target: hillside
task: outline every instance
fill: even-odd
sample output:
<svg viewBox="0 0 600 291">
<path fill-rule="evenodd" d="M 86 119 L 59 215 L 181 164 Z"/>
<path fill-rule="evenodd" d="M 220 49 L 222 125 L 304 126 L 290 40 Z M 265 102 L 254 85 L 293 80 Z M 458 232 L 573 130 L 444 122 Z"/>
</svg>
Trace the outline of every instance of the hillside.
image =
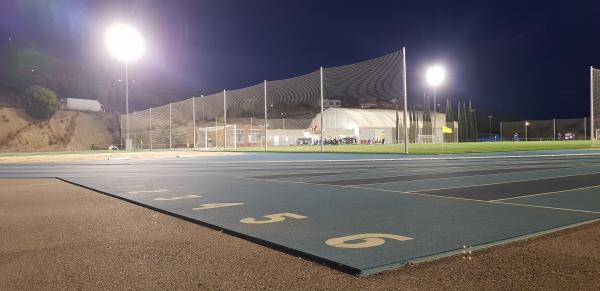
<svg viewBox="0 0 600 291">
<path fill-rule="evenodd" d="M 117 116 L 112 114 L 68 111 L 58 111 L 49 121 L 38 121 L 28 116 L 23 109 L 17 108 L 0 107 L 0 151 L 64 151 L 87 150 L 92 149 L 92 145 L 99 149 L 105 149 L 109 144 L 119 144 L 119 125 Z"/>
</svg>

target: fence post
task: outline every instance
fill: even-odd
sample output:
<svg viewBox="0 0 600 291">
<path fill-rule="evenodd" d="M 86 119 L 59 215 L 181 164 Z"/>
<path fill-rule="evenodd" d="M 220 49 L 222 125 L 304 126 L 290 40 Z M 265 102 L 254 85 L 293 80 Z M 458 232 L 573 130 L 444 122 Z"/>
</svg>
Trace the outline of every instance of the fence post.
<svg viewBox="0 0 600 291">
<path fill-rule="evenodd" d="M 226 100 L 226 90 L 223 90 L 224 98 L 223 96 L 224 116 L 224 146 L 223 150 L 225 151 L 226 150 L 227 134 L 226 130 L 227 124 L 227 117 Z"/>
<path fill-rule="evenodd" d="M 528 126 L 529 124 L 527 120 L 525 120 L 525 140 L 527 143 L 528 139 Z"/>
<path fill-rule="evenodd" d="M 553 140 L 556 141 L 556 119 L 553 119 Z"/>
<path fill-rule="evenodd" d="M 192 103 L 193 123 L 193 148 L 195 151 L 196 145 L 196 126 L 195 109 L 195 98 L 193 95 L 192 99 Z"/>
<path fill-rule="evenodd" d="M 408 154 L 408 134 L 407 127 L 408 123 L 407 108 L 407 91 L 406 70 L 406 58 L 405 47 L 402 48 L 403 58 L 403 84 L 404 110 L 403 115 L 404 137 L 404 150 L 405 154 Z"/>
<path fill-rule="evenodd" d="M 594 77 L 593 70 L 594 70 L 593 66 L 590 66 L 590 114 L 591 130 L 592 140 L 596 139 L 595 127 L 594 122 Z"/>
<path fill-rule="evenodd" d="M 268 150 L 268 136 L 267 129 L 268 131 L 267 114 L 267 82 L 265 79 L 264 84 L 264 131 L 265 143 L 264 148 L 266 153 Z"/>
<path fill-rule="evenodd" d="M 584 116 L 584 140 L 587 140 L 587 117 Z"/>
<path fill-rule="evenodd" d="M 320 67 L 320 99 L 321 103 L 320 128 L 320 151 L 323 152 L 324 150 L 323 146 L 324 144 L 324 138 L 323 134 L 324 130 L 323 131 L 324 126 L 323 119 L 323 115 L 324 109 L 323 111 L 324 103 L 324 97 L 323 86 L 324 88 L 323 81 L 323 67 Z"/>
<path fill-rule="evenodd" d="M 152 139 L 153 141 L 152 128 L 152 107 L 149 108 L 150 119 L 149 117 L 150 123 L 150 148 L 152 151 L 153 147 L 153 143 Z"/>
<path fill-rule="evenodd" d="M 172 112 L 171 114 L 172 103 L 169 103 L 169 149 L 172 149 L 172 132 L 171 134 L 172 128 Z"/>
<path fill-rule="evenodd" d="M 136 128 L 136 113 L 134 110 L 133 115 L 133 123 L 132 121 L 133 127 L 133 149 L 135 152 L 136 142 L 136 135 L 137 137 Z"/>
</svg>

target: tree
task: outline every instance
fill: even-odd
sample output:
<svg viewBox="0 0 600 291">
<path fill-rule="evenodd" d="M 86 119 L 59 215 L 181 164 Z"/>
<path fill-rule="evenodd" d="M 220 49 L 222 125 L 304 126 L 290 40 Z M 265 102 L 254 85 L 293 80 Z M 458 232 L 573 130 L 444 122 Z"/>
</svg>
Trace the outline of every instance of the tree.
<svg viewBox="0 0 600 291">
<path fill-rule="evenodd" d="M 25 104 L 26 112 L 31 116 L 38 119 L 48 119 L 54 115 L 58 108 L 58 100 L 56 94 L 51 90 L 41 86 L 35 85 L 30 87 L 25 90 L 25 97 L 26 99 Z"/>
<path fill-rule="evenodd" d="M 446 106 L 445 110 L 446 116 L 446 122 L 452 122 L 454 121 L 454 117 L 453 115 L 451 103 L 449 99 L 446 99 Z"/>
</svg>

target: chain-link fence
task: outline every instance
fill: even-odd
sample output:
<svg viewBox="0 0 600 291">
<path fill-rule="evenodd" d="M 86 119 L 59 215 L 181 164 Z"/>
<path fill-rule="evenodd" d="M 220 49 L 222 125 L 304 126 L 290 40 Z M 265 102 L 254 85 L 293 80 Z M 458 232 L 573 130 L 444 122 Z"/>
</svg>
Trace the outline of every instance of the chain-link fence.
<svg viewBox="0 0 600 291">
<path fill-rule="evenodd" d="M 590 123 L 587 117 L 582 118 L 570 119 L 529 120 L 513 122 L 500 122 L 500 135 L 502 140 L 507 141 L 547 141 L 570 140 L 584 140 L 590 138 Z"/>
<path fill-rule="evenodd" d="M 439 113 L 434 116 L 413 110 L 406 110 L 406 88 L 404 50 L 377 58 L 345 66 L 325 67 L 303 75 L 291 78 L 264 82 L 245 88 L 233 90 L 224 90 L 211 95 L 196 97 L 163 106 L 129 114 L 131 136 L 136 149 L 164 149 L 185 148 L 222 150 L 227 149 L 251 148 L 268 150 L 271 146 L 312 146 L 321 147 L 332 144 L 388 144 L 410 142 L 456 142 L 455 134 L 442 133 L 445 126 L 456 130 L 456 123 L 446 124 L 445 114 Z M 128 129 L 123 127 L 124 136 Z"/>
</svg>

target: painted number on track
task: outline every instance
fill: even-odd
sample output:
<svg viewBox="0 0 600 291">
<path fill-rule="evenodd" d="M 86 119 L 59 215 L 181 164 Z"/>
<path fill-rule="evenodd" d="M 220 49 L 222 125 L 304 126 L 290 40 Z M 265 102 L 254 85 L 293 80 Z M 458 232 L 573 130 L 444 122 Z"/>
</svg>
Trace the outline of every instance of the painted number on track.
<svg viewBox="0 0 600 291">
<path fill-rule="evenodd" d="M 297 219 L 304 219 L 308 217 L 292 213 L 278 213 L 276 214 L 267 215 L 263 216 L 267 219 L 259 220 L 250 217 L 248 218 L 241 219 L 240 222 L 247 224 L 266 224 L 279 222 L 284 221 L 287 217 Z"/>
<path fill-rule="evenodd" d="M 359 234 L 328 239 L 325 243 L 330 246 L 340 248 L 352 248 L 350 249 L 366 248 L 378 246 L 385 244 L 385 239 L 389 239 L 401 241 L 406 241 L 414 239 L 412 238 L 399 235 L 378 233 L 365 233 L 363 234 Z"/>
</svg>

